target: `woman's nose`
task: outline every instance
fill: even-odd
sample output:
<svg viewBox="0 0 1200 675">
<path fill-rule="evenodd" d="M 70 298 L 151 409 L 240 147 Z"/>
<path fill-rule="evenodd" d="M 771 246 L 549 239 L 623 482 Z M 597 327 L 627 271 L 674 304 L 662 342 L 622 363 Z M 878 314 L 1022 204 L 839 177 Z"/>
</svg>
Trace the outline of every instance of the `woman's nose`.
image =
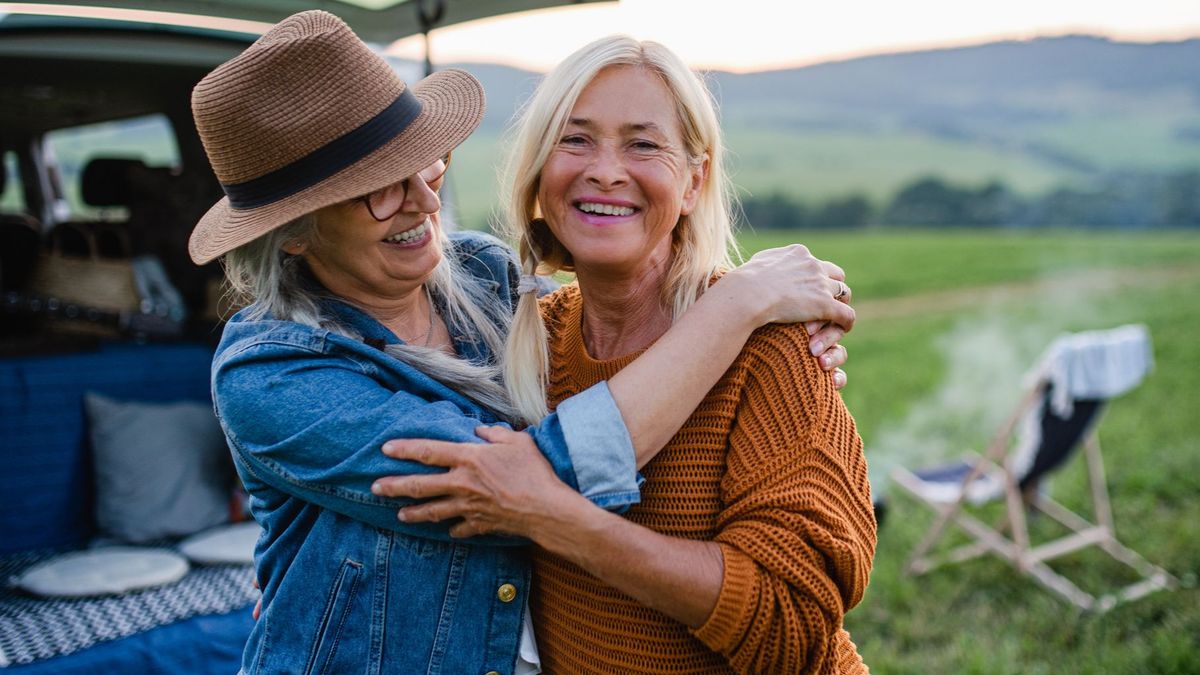
<svg viewBox="0 0 1200 675">
<path fill-rule="evenodd" d="M 602 147 L 597 149 L 588 165 L 585 176 L 589 183 L 599 188 L 609 189 L 623 185 L 628 181 L 628 175 L 620 152 L 612 148 Z"/>
<path fill-rule="evenodd" d="M 440 197 L 419 175 L 409 179 L 408 190 L 404 206 L 405 211 L 431 214 L 440 210 Z"/>
</svg>

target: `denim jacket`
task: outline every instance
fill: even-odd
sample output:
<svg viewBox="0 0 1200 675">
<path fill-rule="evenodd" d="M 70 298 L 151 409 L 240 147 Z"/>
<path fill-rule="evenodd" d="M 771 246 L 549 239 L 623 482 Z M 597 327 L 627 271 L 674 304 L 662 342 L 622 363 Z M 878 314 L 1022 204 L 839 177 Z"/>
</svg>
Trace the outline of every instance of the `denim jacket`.
<svg viewBox="0 0 1200 675">
<path fill-rule="evenodd" d="M 380 448 L 387 439 L 407 437 L 479 442 L 474 427 L 498 422 L 492 413 L 371 345 L 400 342 L 395 335 L 362 311 L 341 302 L 327 301 L 325 309 L 363 336 L 362 341 L 291 322 L 234 316 L 226 327 L 213 362 L 214 403 L 256 519 L 264 528 L 255 555 L 264 609 L 248 640 L 241 669 L 247 673 L 512 673 L 531 576 L 524 540 L 498 536 L 452 540 L 444 524 L 402 524 L 396 510 L 409 501 L 374 496 L 369 487 L 380 476 L 441 470 L 385 457 Z M 602 507 L 620 508 L 639 501 L 632 445 L 611 395 L 602 383 L 528 430 L 560 478 Z M 446 255 L 457 255 L 470 275 L 496 292 L 497 301 L 512 307 L 515 287 L 511 252 L 494 238 L 475 233 L 457 233 Z M 461 356 L 485 361 L 490 356 L 466 335 L 452 335 Z"/>
</svg>

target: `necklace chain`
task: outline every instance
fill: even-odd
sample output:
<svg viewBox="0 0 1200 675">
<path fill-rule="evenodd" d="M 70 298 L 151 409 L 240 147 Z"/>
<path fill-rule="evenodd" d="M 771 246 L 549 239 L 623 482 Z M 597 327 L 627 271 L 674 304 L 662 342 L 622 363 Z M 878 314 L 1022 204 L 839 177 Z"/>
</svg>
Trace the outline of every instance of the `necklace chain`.
<svg viewBox="0 0 1200 675">
<path fill-rule="evenodd" d="M 435 312 L 433 303 L 431 293 L 427 285 L 423 286 L 429 308 L 428 315 L 428 327 L 423 341 L 419 346 L 428 347 L 432 340 L 434 329 Z M 418 344 L 413 340 L 404 339 L 404 342 L 411 345 Z"/>
<path fill-rule="evenodd" d="M 434 306 L 428 285 L 424 285 L 424 288 L 429 308 L 428 317 L 428 328 L 424 339 L 423 346 L 428 347 L 430 344 L 433 336 L 435 315 L 434 310 Z"/>
</svg>

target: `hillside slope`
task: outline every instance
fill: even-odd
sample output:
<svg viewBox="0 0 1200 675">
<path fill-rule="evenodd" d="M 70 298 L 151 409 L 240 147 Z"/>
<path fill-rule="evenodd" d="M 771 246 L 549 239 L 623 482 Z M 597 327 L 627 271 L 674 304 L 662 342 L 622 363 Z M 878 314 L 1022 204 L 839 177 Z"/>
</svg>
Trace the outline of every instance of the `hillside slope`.
<svg viewBox="0 0 1200 675">
<path fill-rule="evenodd" d="M 785 70 L 746 74 L 708 73 L 709 84 L 721 106 L 736 182 L 751 196 L 780 192 L 806 201 L 859 192 L 881 202 L 916 176 L 932 174 L 967 185 L 997 179 L 1028 195 L 1063 185 L 1083 185 L 1113 171 L 1171 171 L 1200 164 L 1200 39 L 1166 43 L 1123 43 L 1092 36 L 1067 36 L 866 57 Z M 480 132 L 456 157 L 456 166 L 469 186 L 492 180 L 499 135 L 536 84 L 539 74 L 498 65 L 460 64 L 481 78 L 489 95 L 488 115 Z M 468 224 L 480 224 L 492 200 L 477 192 L 462 197 L 464 218 Z"/>
</svg>

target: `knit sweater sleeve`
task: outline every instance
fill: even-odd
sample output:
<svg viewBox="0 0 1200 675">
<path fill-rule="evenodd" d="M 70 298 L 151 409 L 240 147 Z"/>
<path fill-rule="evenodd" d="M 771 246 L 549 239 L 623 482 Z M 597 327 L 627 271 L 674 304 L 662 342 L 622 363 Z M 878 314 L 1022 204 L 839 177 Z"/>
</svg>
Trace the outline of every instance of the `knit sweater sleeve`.
<svg viewBox="0 0 1200 675">
<path fill-rule="evenodd" d="M 801 327 L 774 325 L 758 330 L 729 374 L 741 385 L 736 415 L 729 439 L 728 464 L 720 487 L 725 508 L 719 518 L 717 538 L 724 556 L 724 577 L 716 608 L 695 634 L 708 647 L 724 655 L 737 672 L 836 673 L 848 639 L 841 626 L 845 612 L 862 600 L 877 540 L 863 448 L 852 419 L 828 376 L 807 352 L 807 337 Z"/>
</svg>

